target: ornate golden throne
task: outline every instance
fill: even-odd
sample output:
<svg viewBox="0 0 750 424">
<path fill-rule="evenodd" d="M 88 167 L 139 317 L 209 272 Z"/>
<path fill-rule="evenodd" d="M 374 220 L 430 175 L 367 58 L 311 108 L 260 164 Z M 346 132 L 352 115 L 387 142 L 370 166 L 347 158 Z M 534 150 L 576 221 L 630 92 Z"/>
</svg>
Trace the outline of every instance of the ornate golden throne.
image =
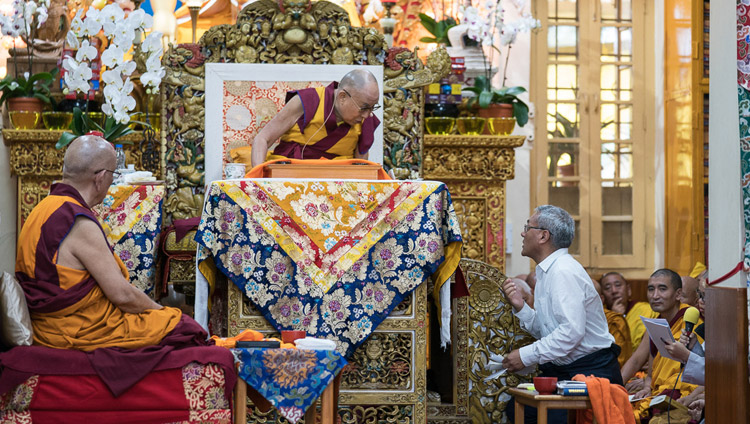
<svg viewBox="0 0 750 424">
<path fill-rule="evenodd" d="M 205 63 L 343 64 L 384 65 L 384 167 L 401 179 L 422 177 L 447 182 L 462 223 L 466 256 L 503 268 L 504 181 L 513 177 L 514 148 L 521 145 L 524 137 L 423 137 L 423 87 L 437 81 L 449 71 L 450 61 L 444 49 L 435 50 L 423 63 L 416 52 L 403 48 L 387 49 L 382 35 L 370 28 L 352 27 L 345 9 L 322 0 L 314 3 L 260 0 L 243 9 L 234 25 L 217 25 L 205 33 L 197 44 L 184 44 L 172 47 L 163 58 L 167 71 L 162 88 L 162 172 L 169 188 L 164 212 L 176 219 L 199 215 L 203 199 L 205 118 Z M 499 352 L 509 346 L 507 337 L 476 346 L 480 339 L 495 330 L 470 338 L 472 322 L 504 312 L 500 303 L 491 309 L 484 301 L 480 310 L 470 303 L 477 295 L 457 300 L 452 359 L 455 387 L 449 403 L 428 403 L 426 370 L 428 358 L 428 287 L 424 283 L 388 317 L 357 351 L 342 376 L 338 410 L 343 422 L 472 422 L 495 422 L 504 389 L 497 388 L 475 404 L 468 400 L 485 387 L 474 365 L 486 363 L 486 351 Z M 232 284 L 219 284 L 212 298 L 212 331 L 233 336 L 246 327 L 271 333 L 275 331 Z M 191 260 L 185 260 L 187 266 L 172 265 L 175 274 L 167 276 L 172 283 L 194 280 Z M 258 422 L 284 421 L 272 411 L 264 415 L 255 409 L 251 418 Z M 502 273 L 469 272 L 471 283 L 485 273 L 495 279 L 496 288 L 502 281 Z M 185 246 L 171 246 L 168 239 L 166 248 L 184 252 Z M 482 325 L 492 329 L 491 318 Z M 505 313 L 504 324 L 513 322 Z M 480 297 L 489 292 L 477 289 Z"/>
</svg>

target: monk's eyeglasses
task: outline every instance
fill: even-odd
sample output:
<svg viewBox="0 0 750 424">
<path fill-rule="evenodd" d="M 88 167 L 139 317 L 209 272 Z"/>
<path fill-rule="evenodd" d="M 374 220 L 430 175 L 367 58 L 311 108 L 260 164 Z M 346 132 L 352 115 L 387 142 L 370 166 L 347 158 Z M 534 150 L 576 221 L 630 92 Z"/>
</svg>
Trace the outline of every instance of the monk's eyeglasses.
<svg viewBox="0 0 750 424">
<path fill-rule="evenodd" d="M 117 177 L 121 175 L 121 173 L 115 170 L 101 169 L 97 171 L 96 170 L 94 174 L 98 174 L 98 173 L 103 171 L 112 173 L 113 175 L 113 177 Z"/>
<path fill-rule="evenodd" d="M 361 107 L 359 104 L 347 90 L 342 88 L 342 91 L 347 94 L 352 101 L 358 109 L 362 112 L 372 113 L 380 108 L 380 107 L 379 103 L 369 107 Z"/>
</svg>

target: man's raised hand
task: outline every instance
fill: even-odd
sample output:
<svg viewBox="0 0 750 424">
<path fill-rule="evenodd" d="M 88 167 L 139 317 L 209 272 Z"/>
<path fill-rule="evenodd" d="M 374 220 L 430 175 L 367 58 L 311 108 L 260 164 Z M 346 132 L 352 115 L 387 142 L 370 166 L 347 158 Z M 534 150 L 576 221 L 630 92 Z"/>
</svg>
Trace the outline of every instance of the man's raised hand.
<svg viewBox="0 0 750 424">
<path fill-rule="evenodd" d="M 516 311 L 520 311 L 524 306 L 524 302 L 523 297 L 521 291 L 511 279 L 507 279 L 503 285 L 502 289 L 506 296 L 508 300 Z"/>
</svg>

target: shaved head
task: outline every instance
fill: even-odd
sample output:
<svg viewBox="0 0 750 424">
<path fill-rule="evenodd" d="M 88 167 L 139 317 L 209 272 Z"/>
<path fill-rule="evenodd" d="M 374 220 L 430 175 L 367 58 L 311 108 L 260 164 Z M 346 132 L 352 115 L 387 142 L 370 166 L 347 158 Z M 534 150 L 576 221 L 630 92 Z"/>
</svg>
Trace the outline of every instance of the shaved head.
<svg viewBox="0 0 750 424">
<path fill-rule="evenodd" d="M 103 169 L 113 170 L 116 163 L 115 152 L 113 146 L 107 141 L 100 137 L 92 135 L 78 136 L 68 147 L 64 157 L 63 172 L 63 177 L 65 180 L 81 182 L 87 179 L 93 178 L 95 172 Z"/>
<path fill-rule="evenodd" d="M 698 302 L 698 297 L 699 281 L 695 278 L 688 276 L 681 276 L 682 284 L 681 302 L 693 306 L 697 306 Z"/>
<path fill-rule="evenodd" d="M 339 82 L 339 86 L 344 89 L 351 91 L 353 90 L 362 91 L 370 94 L 369 92 L 374 90 L 378 96 L 379 92 L 379 88 L 377 80 L 373 74 L 370 71 L 362 69 L 355 69 L 346 74 Z"/>
</svg>

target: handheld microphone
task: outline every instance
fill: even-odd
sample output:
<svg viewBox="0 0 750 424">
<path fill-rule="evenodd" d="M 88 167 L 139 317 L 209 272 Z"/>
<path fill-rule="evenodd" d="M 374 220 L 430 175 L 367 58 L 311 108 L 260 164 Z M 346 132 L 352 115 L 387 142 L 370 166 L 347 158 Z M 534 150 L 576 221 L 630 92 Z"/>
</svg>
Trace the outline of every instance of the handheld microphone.
<svg viewBox="0 0 750 424">
<path fill-rule="evenodd" d="M 686 334 L 689 338 L 693 331 L 695 325 L 699 319 L 699 312 L 697 308 L 693 307 L 689 307 L 686 311 L 684 315 L 685 327 Z"/>
</svg>

